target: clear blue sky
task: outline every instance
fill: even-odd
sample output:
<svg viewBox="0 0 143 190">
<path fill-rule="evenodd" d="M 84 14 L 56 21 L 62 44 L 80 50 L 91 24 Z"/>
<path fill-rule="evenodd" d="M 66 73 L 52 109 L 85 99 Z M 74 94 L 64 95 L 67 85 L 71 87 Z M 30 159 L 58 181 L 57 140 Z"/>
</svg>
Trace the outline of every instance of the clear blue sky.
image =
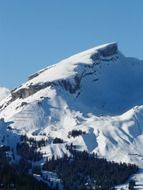
<svg viewBox="0 0 143 190">
<path fill-rule="evenodd" d="M 117 41 L 122 52 L 128 56 L 134 56 L 143 59 L 143 0 L 1 0 L 0 3 L 0 86 L 5 86 L 10 88 L 14 88 L 19 85 L 27 79 L 27 76 L 42 68 L 54 63 L 73 54 L 100 44 L 115 41 Z"/>
</svg>

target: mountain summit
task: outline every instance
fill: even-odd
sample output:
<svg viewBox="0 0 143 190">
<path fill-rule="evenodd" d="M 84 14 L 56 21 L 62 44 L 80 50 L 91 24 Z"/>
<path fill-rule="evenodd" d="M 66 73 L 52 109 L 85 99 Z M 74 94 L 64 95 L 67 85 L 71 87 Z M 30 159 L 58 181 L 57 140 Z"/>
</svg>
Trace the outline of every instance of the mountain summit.
<svg viewBox="0 0 143 190">
<path fill-rule="evenodd" d="M 73 97 L 77 97 L 74 101 L 76 101 L 75 109 L 80 111 L 83 113 L 87 113 L 91 112 L 97 115 L 99 114 L 108 115 L 118 115 L 127 111 L 134 106 L 142 104 L 143 101 L 142 96 L 143 89 L 142 84 L 143 76 L 142 78 L 143 67 L 142 61 L 135 59 L 131 58 L 127 58 L 122 55 L 118 49 L 117 43 L 114 42 L 96 47 L 73 56 L 62 61 L 55 65 L 51 66 L 36 73 L 29 77 L 29 80 L 23 85 L 19 88 L 15 89 L 12 93 L 12 101 L 18 98 L 26 98 L 36 93 L 41 90 L 45 89 L 49 87 L 57 89 L 63 89 Z M 76 106 L 79 104 L 79 107 Z"/>
<path fill-rule="evenodd" d="M 75 85 L 76 85 L 78 81 L 76 80 L 80 80 L 81 77 L 82 79 L 82 75 L 86 75 L 86 72 L 93 72 L 94 68 L 93 67 L 103 60 L 107 60 L 108 61 L 114 58 L 117 54 L 118 50 L 117 43 L 109 43 L 111 44 L 106 44 L 83 52 L 66 59 L 62 61 L 55 65 L 46 68 L 36 73 L 29 77 L 29 81 L 16 90 L 12 92 L 13 98 L 14 98 L 18 96 L 22 96 L 25 97 L 30 95 L 36 91 L 40 89 L 46 88 L 47 86 L 51 85 L 50 83 L 54 84 L 53 85 L 63 81 L 68 80 L 72 82 L 75 82 Z M 78 89 L 74 86 L 68 89 L 72 93 L 76 93 L 74 92 Z M 34 87 L 36 86 L 40 87 L 37 89 Z M 34 89 L 31 92 L 30 89 Z M 23 92 L 23 94 L 20 93 L 20 91 Z M 87 67 L 89 68 L 87 70 L 86 66 Z M 24 89 L 25 89 L 25 93 L 24 94 Z M 29 94 L 28 92 L 29 89 Z"/>
<path fill-rule="evenodd" d="M 47 157 L 51 159 L 52 155 L 61 157 L 65 152 L 68 156 L 70 153 L 67 148 L 72 144 L 79 150 L 85 150 L 92 153 L 93 152 L 102 157 L 119 162 L 121 161 L 135 163 L 141 166 L 141 156 L 143 152 L 142 148 L 143 144 L 143 129 L 142 125 L 143 115 L 143 61 L 133 58 L 125 57 L 119 50 L 116 42 L 95 47 L 75 55 L 37 72 L 29 77 L 28 81 L 12 91 L 10 95 L 0 102 L 0 117 L 3 118 L 1 122 L 1 134 L 0 139 L 3 143 L 3 136 L 5 136 L 4 144 L 12 146 L 15 150 L 16 145 L 20 140 L 20 136 L 25 134 L 30 138 L 36 139 L 37 141 L 45 139 L 45 144 L 39 149 L 43 154 L 43 158 Z M 54 142 L 58 139 L 57 143 Z"/>
</svg>

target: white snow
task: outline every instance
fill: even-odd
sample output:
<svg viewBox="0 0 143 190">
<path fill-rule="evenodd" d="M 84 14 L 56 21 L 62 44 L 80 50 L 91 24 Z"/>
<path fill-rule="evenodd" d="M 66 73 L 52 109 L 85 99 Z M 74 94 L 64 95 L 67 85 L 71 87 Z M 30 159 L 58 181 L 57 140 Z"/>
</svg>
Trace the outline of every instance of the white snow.
<svg viewBox="0 0 143 190">
<path fill-rule="evenodd" d="M 86 51 L 66 59 L 55 65 L 39 71 L 35 77 L 24 84 L 15 91 L 25 88 L 30 88 L 30 85 L 34 85 L 49 82 L 57 81 L 62 79 L 68 81 L 71 85 L 75 85 L 74 77 L 78 75 L 81 80 L 80 83 L 80 87 L 75 93 L 71 93 L 62 86 L 58 85 L 46 87 L 30 95 L 23 99 L 19 98 L 10 102 L 11 96 L 0 102 L 1 107 L 0 114 L 0 118 L 4 118 L 6 122 L 11 122 L 9 124 L 12 128 L 11 135 L 27 134 L 29 136 L 34 136 L 34 138 L 41 139 L 44 135 L 47 140 L 47 145 L 39 150 L 44 153 L 44 159 L 47 157 L 51 159 L 52 155 L 61 157 L 64 153 L 69 154 L 69 152 L 66 148 L 66 145 L 70 145 L 72 143 L 80 150 L 86 150 L 90 152 L 94 152 L 100 157 L 104 157 L 109 160 L 113 160 L 117 162 L 127 162 L 134 163 L 142 167 L 143 165 L 143 124 L 142 126 L 143 118 L 143 61 L 133 58 L 127 58 L 118 51 L 117 54 L 104 58 L 101 56 L 96 60 L 91 59 L 92 55 L 97 54 L 98 50 L 107 48 L 112 44 L 107 44 Z M 68 137 L 69 132 L 73 130 L 83 130 L 87 133 L 74 138 L 72 137 Z M 53 139 L 57 137 L 64 140 L 64 144 L 53 144 Z"/>
<path fill-rule="evenodd" d="M 4 87 L 0 87 L 0 101 L 1 101 L 6 98 L 6 97 L 10 95 L 10 90 Z"/>
<path fill-rule="evenodd" d="M 77 54 L 61 61 L 59 63 L 52 66 L 47 67 L 47 68 L 42 70 L 37 73 L 39 75 L 30 80 L 20 87 L 21 88 L 25 88 L 29 86 L 31 84 L 38 84 L 50 81 L 56 81 L 56 80 L 69 78 L 73 76 L 77 73 L 82 72 L 82 68 L 81 65 L 78 69 L 78 65 L 83 64 L 87 65 L 92 65 L 93 63 L 92 58 L 91 60 L 91 55 L 97 54 L 99 49 L 100 50 L 103 49 L 113 44 L 115 44 L 115 42 L 112 43 L 106 44 L 99 46 L 96 47 Z"/>
<path fill-rule="evenodd" d="M 130 180 L 134 180 L 135 182 L 135 184 L 134 189 L 137 190 L 143 190 L 143 169 L 139 169 L 141 170 L 136 174 L 131 177 L 126 183 L 115 187 L 116 190 L 124 190 L 122 189 L 127 190 L 128 190 L 129 182 Z"/>
</svg>

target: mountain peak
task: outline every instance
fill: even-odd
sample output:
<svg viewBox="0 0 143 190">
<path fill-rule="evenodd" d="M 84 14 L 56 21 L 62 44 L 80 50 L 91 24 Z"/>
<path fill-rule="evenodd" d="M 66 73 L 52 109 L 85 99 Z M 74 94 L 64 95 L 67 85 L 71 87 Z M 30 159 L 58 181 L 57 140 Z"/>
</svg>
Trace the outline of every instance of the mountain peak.
<svg viewBox="0 0 143 190">
<path fill-rule="evenodd" d="M 52 78 L 55 78 L 55 80 L 61 78 L 65 78 L 70 75 L 73 74 L 73 71 L 77 65 L 81 64 L 90 65 L 94 63 L 92 62 L 97 63 L 103 59 L 105 59 L 103 58 L 109 59 L 113 56 L 117 56 L 116 55 L 118 52 L 118 46 L 116 42 L 111 42 L 113 43 L 109 43 L 98 46 L 95 47 L 81 52 L 67 58 L 66 58 L 63 60 L 54 65 L 48 67 L 36 73 L 29 77 L 30 83 L 35 81 L 30 79 L 33 79 L 38 78 L 39 74 L 42 78 L 42 81 L 39 82 L 44 82 L 43 78 L 44 79 L 45 79 L 44 75 L 46 75 L 46 81 L 48 80 L 50 81 L 54 79 Z M 55 76 L 57 76 L 57 72 L 55 73 L 55 70 L 59 71 L 58 72 L 58 77 Z M 54 73 L 51 72 L 53 72 L 54 70 Z M 55 77 L 53 77 L 54 75 Z"/>
<path fill-rule="evenodd" d="M 118 49 L 118 45 L 117 42 L 111 42 L 113 43 L 108 43 L 103 45 L 97 46 L 96 49 L 101 55 L 101 56 L 106 57 L 111 56 L 117 53 Z"/>
<path fill-rule="evenodd" d="M 77 61 L 82 62 L 80 61 L 86 62 L 83 60 L 88 59 L 92 59 L 93 56 L 94 58 L 94 56 L 99 58 L 100 57 L 108 57 L 116 55 L 118 51 L 118 46 L 117 42 L 110 42 L 112 43 L 108 43 L 100 45 L 94 47 L 78 53 L 63 60 L 60 62 L 67 61 L 65 62 L 69 61 L 76 62 L 74 61 L 79 62 Z"/>
<path fill-rule="evenodd" d="M 12 91 L 12 96 L 14 100 L 18 97 L 26 97 L 33 94 L 38 91 L 40 90 L 56 84 L 57 85 L 61 84 L 61 80 L 63 84 L 63 80 L 64 82 L 64 86 L 65 88 L 65 83 L 69 83 L 68 84 L 66 84 L 66 90 L 68 85 L 69 90 L 69 84 L 70 86 L 70 90 L 73 94 L 74 93 L 79 89 L 79 84 L 81 80 L 83 77 L 92 73 L 95 74 L 95 66 L 102 62 L 108 62 L 116 59 L 118 56 L 117 57 L 118 51 L 118 47 L 116 42 L 111 42 L 113 43 L 110 43 L 98 46 L 95 47 L 69 57 L 52 66 L 50 66 L 30 76 L 28 81 L 23 85 L 19 88 Z"/>
<path fill-rule="evenodd" d="M 11 126 L 10 130 L 6 128 L 4 124 L 1 125 L 5 139 L 4 143 L 14 147 L 19 140 L 18 138 L 20 134 L 27 134 L 29 138 L 46 139 L 46 144 L 39 149 L 42 153 L 44 158 L 51 158 L 52 156 L 59 157 L 65 154 L 69 154 L 67 147 L 72 144 L 80 150 L 85 150 L 89 152 L 94 153 L 109 160 L 130 162 L 142 165 L 141 155 L 143 155 L 143 140 L 143 129 L 142 125 L 143 115 L 143 62 L 137 59 L 125 57 L 119 52 L 117 42 L 101 45 L 77 54 L 61 61 L 54 65 L 37 72 L 25 83 L 20 87 L 12 91 L 10 96 L 0 102 L 0 118 L 3 118 Z M 73 138 L 69 135 L 75 130 L 77 131 L 82 130 L 81 134 Z M 53 144 L 55 138 L 61 138 L 63 143 Z M 0 134 L 0 141 L 3 142 L 4 137 Z"/>
</svg>

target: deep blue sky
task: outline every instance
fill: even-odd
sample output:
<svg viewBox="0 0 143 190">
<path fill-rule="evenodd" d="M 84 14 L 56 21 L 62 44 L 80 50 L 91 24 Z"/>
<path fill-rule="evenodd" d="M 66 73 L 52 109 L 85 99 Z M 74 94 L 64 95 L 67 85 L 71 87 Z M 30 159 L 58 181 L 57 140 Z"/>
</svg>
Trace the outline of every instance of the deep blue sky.
<svg viewBox="0 0 143 190">
<path fill-rule="evenodd" d="M 120 48 L 125 55 L 130 56 L 134 56 L 143 59 L 143 0 L 84 0 L 1 0 L 0 3 L 0 86 L 5 86 L 11 88 L 13 88 L 25 81 L 29 75 L 44 67 L 45 67 L 73 54 L 100 44 L 116 41 L 118 42 Z"/>
</svg>

